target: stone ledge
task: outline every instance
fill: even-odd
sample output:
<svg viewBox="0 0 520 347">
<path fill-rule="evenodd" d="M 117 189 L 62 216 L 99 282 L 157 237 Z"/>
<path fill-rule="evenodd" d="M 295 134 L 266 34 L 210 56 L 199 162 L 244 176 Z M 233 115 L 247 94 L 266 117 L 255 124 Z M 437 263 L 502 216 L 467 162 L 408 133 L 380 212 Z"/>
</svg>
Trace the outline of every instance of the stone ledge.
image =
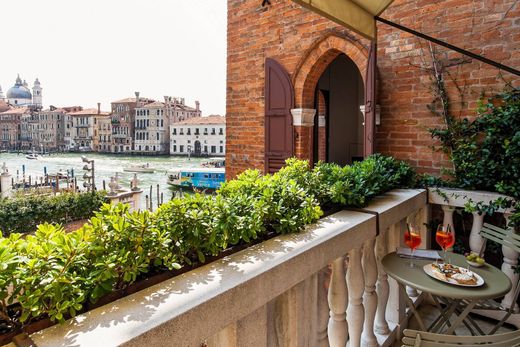
<svg viewBox="0 0 520 347">
<path fill-rule="evenodd" d="M 253 312 L 326 266 L 333 260 L 354 248 L 358 248 L 367 240 L 375 236 L 375 216 L 353 211 L 342 211 L 323 219 L 308 228 L 302 233 L 280 236 L 146 289 L 71 319 L 64 324 L 54 326 L 31 336 L 39 347 L 56 346 L 112 346 L 124 344 L 128 346 L 163 345 L 167 340 L 169 345 L 199 346 L 204 339 L 212 336 L 231 324 Z M 404 219 L 408 210 L 423 208 L 426 199 L 424 190 L 396 190 L 377 198 L 369 207 L 381 213 L 381 220 Z"/>
<path fill-rule="evenodd" d="M 469 190 L 445 188 L 429 188 L 428 203 L 432 204 L 445 205 L 462 208 L 471 200 L 475 203 L 480 202 L 487 204 L 499 198 L 505 198 L 512 199 L 511 197 L 498 193 L 486 191 Z M 509 212 L 509 209 L 499 209 L 498 212 L 505 213 Z"/>
</svg>

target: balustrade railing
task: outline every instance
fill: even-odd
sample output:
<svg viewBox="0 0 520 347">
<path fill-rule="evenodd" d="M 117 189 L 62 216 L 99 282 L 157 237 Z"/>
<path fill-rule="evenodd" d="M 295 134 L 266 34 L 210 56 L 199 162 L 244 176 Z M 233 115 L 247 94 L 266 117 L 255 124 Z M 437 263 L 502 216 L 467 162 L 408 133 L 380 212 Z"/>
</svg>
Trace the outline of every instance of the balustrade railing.
<svg viewBox="0 0 520 347">
<path fill-rule="evenodd" d="M 487 205 L 500 198 L 512 199 L 504 195 L 496 193 L 481 191 L 471 191 L 456 189 L 436 189 L 429 189 L 428 199 L 428 203 L 440 205 L 444 214 L 443 219 L 443 223 L 453 225 L 453 215 L 456 209 L 463 209 L 469 203 Z M 501 303 L 505 307 L 510 307 L 513 299 L 515 289 L 518 283 L 520 274 L 515 272 L 515 268 L 518 264 L 519 253 L 506 246 L 502 246 L 503 258 L 503 262 L 501 266 L 502 271 L 510 278 L 512 285 L 510 292 L 505 296 Z M 473 221 L 469 239 L 469 245 L 472 252 L 479 253 L 482 249 L 484 241 L 479 233 L 483 226 L 485 214 L 478 211 L 472 212 L 473 217 Z M 504 312 L 494 311 L 474 310 L 479 314 L 496 319 L 500 319 Z M 520 329 L 520 314 L 517 313 L 513 315 L 506 321 Z M 509 223 L 509 219 L 512 213 L 510 209 L 500 209 L 495 212 L 503 214 L 507 226 Z M 458 231 L 454 230 L 455 234 Z"/>
<path fill-rule="evenodd" d="M 192 346 L 347 346 L 390 346 L 406 326 L 408 317 L 403 297 L 394 281 L 388 278 L 380 265 L 380 258 L 400 245 L 406 222 L 415 219 L 417 223 L 427 223 L 428 211 L 426 190 L 395 190 L 377 198 L 363 211 L 344 210 L 324 218 L 301 233 L 279 236 L 186 273 L 79 316 L 62 325 L 58 325 L 31 336 L 39 347 L 62 345 L 98 346 L 100 341 L 107 346 L 124 344 L 128 346 L 159 345 Z"/>
</svg>

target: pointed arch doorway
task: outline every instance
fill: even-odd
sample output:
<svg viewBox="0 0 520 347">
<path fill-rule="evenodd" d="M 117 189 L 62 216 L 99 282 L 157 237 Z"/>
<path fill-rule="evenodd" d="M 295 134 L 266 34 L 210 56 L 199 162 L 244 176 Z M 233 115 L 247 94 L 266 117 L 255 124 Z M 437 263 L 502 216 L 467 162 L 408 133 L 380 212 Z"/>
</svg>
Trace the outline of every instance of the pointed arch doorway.
<svg viewBox="0 0 520 347">
<path fill-rule="evenodd" d="M 363 145 L 364 139 L 364 132 L 363 115 L 360 110 L 360 106 L 365 104 L 365 95 L 363 78 L 356 64 L 344 54 L 339 54 L 325 69 L 318 80 L 315 91 L 314 107 L 317 111 L 317 117 L 315 117 L 313 149 L 313 161 L 316 162 L 320 160 L 345 165 L 363 159 L 364 151 Z"/>
</svg>

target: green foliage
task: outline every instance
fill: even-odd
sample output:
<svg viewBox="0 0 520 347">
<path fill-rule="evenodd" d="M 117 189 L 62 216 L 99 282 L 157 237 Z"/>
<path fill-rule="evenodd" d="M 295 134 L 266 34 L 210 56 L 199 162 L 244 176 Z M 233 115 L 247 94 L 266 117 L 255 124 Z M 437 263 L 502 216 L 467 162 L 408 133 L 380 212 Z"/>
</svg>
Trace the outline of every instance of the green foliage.
<svg viewBox="0 0 520 347">
<path fill-rule="evenodd" d="M 90 218 L 94 211 L 98 210 L 104 202 L 105 192 L 96 192 L 94 193 L 64 193 L 57 195 L 46 195 L 34 194 L 11 198 L 0 199 L 0 229 L 7 235 L 16 232 L 20 233 L 29 232 L 34 232 L 39 224 L 48 223 L 53 223 L 64 224 L 72 221 Z"/>
<path fill-rule="evenodd" d="M 307 162 L 294 159 L 288 160 L 286 166 L 273 175 L 262 175 L 259 171 L 249 170 L 223 185 L 216 195 L 189 195 L 183 198 L 177 198 L 161 206 L 156 213 L 145 211 L 130 212 L 128 205 L 103 205 L 83 227 L 68 234 L 59 225 L 41 224 L 34 235 L 23 236 L 14 232 L 7 238 L 0 238 L 0 319 L 14 328 L 41 317 L 47 317 L 60 322 L 82 310 L 88 302 L 94 302 L 104 295 L 116 290 L 123 290 L 147 273 L 177 269 L 187 264 L 207 262 L 207 257 L 217 255 L 229 246 L 265 238 L 269 233 L 280 234 L 299 232 L 307 225 L 316 221 L 323 214 L 320 205 L 334 203 L 344 206 L 364 206 L 373 197 L 390 189 L 413 184 L 415 175 L 408 165 L 390 158 L 376 155 L 363 162 L 344 167 L 333 164 L 320 164 L 311 170 Z M 94 199 L 71 197 L 78 211 L 88 209 Z M 10 314 L 7 308 L 15 299 L 19 301 L 20 308 L 17 314 Z M 56 207 L 48 208 L 46 214 L 57 213 Z M 35 205 L 43 197 L 27 200 Z M 36 216 L 35 207 L 25 202 Z M 58 199 L 60 204 L 72 200 Z M 33 224 L 26 223 L 30 231 Z"/>
<path fill-rule="evenodd" d="M 475 121 L 452 118 L 449 126 L 444 129 L 434 129 L 430 130 L 433 137 L 440 140 L 444 151 L 449 154 L 455 169 L 451 173 L 454 178 L 453 185 L 461 188 L 494 191 L 510 196 L 519 201 L 514 208 L 516 212 L 512 219 L 513 224 L 518 226 L 520 221 L 520 89 L 510 89 L 485 102 L 481 100 Z M 473 208 L 490 213 L 499 207 L 510 206 L 512 202 L 498 201 L 488 206 L 473 206 Z"/>
</svg>

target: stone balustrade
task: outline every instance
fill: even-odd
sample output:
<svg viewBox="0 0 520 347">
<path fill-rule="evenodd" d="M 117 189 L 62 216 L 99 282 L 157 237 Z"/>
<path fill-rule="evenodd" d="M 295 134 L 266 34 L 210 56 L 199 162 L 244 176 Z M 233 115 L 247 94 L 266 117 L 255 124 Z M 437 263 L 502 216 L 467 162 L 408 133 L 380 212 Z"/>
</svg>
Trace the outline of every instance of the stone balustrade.
<svg viewBox="0 0 520 347">
<path fill-rule="evenodd" d="M 375 199 L 367 208 L 371 213 L 347 210 L 333 214 L 308 227 L 302 233 L 279 236 L 91 311 L 30 336 L 39 347 L 68 345 L 81 346 L 205 346 L 347 346 L 390 346 L 407 324 L 407 313 L 402 295 L 395 282 L 388 278 L 380 266 L 380 258 L 400 245 L 406 222 L 415 219 L 425 223 L 428 215 L 427 195 L 425 190 L 394 190 Z"/>
<path fill-rule="evenodd" d="M 466 204 L 470 202 L 474 204 L 479 202 L 488 205 L 499 198 L 511 198 L 501 194 L 483 191 L 470 191 L 458 189 L 436 189 L 429 189 L 428 199 L 428 203 L 441 205 L 444 215 L 443 223 L 453 225 L 453 214 L 457 208 L 464 208 Z M 512 284 L 512 288 L 502 301 L 502 306 L 507 307 L 511 305 L 516 287 L 519 281 L 520 273 L 515 273 L 514 269 L 518 264 L 519 253 L 514 251 L 508 247 L 503 246 L 502 250 L 504 257 L 501 269 L 510 279 Z M 472 252 L 479 253 L 483 248 L 484 241 L 479 233 L 483 226 L 485 214 L 476 211 L 471 213 L 473 214 L 473 221 L 469 241 L 469 245 Z M 495 312 L 491 311 L 475 310 L 479 314 L 496 319 L 501 319 L 503 312 Z M 513 315 L 506 321 L 520 329 L 520 314 L 517 313 Z M 509 221 L 512 211 L 508 209 L 500 209 L 496 212 L 503 214 L 507 225 Z"/>
</svg>

